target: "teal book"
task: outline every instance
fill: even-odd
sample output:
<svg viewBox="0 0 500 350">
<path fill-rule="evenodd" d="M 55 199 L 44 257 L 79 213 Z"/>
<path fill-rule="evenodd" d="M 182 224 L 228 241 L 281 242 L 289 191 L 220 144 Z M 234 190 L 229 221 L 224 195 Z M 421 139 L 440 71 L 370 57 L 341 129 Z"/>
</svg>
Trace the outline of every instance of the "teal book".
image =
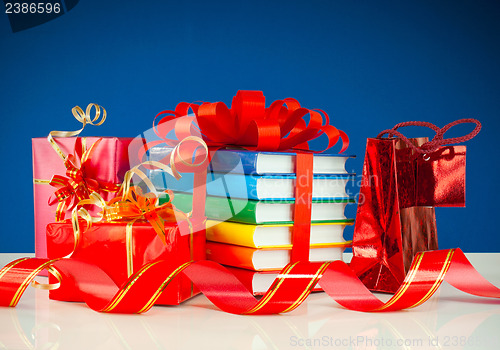
<svg viewBox="0 0 500 350">
<path fill-rule="evenodd" d="M 208 195 L 214 196 L 258 200 L 294 200 L 295 194 L 296 176 L 292 174 L 288 175 L 249 175 L 230 173 L 214 173 L 210 172 L 207 176 L 206 190 Z M 346 184 L 354 179 L 354 174 L 316 174 L 313 176 L 312 193 L 313 199 L 335 199 L 349 197 L 346 191 Z M 174 191 L 192 193 L 193 179 L 193 174 L 189 173 L 182 174 L 181 179 L 177 180 L 167 173 L 160 170 L 152 170 L 148 175 L 158 191 L 169 189 Z"/>
</svg>

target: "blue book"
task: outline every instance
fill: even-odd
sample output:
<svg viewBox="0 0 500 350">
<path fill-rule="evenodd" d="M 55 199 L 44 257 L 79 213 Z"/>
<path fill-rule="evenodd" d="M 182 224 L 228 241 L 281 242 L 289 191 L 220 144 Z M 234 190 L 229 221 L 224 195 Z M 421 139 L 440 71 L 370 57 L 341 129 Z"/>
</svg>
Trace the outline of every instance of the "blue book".
<svg viewBox="0 0 500 350">
<path fill-rule="evenodd" d="M 296 179 L 295 175 L 247 175 L 231 173 L 208 173 L 207 178 L 207 194 L 213 196 L 259 200 L 295 200 L 295 183 Z M 313 180 L 313 199 L 335 199 L 349 197 L 346 191 L 346 184 L 355 177 L 353 174 L 339 174 L 335 175 L 315 174 Z M 181 192 L 192 193 L 193 181 L 193 174 L 187 173 L 182 175 L 181 179 L 177 180 L 169 174 L 159 170 L 152 170 L 149 175 L 150 178 L 157 190 L 162 191 L 166 189 Z"/>
<path fill-rule="evenodd" d="M 295 173 L 295 154 L 286 152 L 258 152 L 239 149 L 221 149 L 211 153 L 211 168 L 213 172 L 225 173 L 256 174 L 262 175 L 269 174 L 291 174 Z M 314 154 L 313 165 L 313 174 L 347 174 L 345 166 L 347 159 L 355 157 L 335 154 L 325 154 Z M 171 152 L 172 148 L 158 146 L 153 148 L 149 152 L 149 156 L 151 160 L 161 161 Z"/>
</svg>

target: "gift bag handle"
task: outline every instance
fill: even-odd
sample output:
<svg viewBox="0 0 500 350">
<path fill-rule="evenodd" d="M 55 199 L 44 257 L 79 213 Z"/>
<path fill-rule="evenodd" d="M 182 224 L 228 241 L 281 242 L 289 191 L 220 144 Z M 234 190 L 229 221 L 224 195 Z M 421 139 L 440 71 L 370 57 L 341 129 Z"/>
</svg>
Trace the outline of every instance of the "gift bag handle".
<svg viewBox="0 0 500 350">
<path fill-rule="evenodd" d="M 385 134 L 389 134 L 389 137 L 397 136 L 411 148 L 415 151 L 421 154 L 431 153 L 436 151 L 440 146 L 461 143 L 467 141 L 475 137 L 480 132 L 482 125 L 478 120 L 471 118 L 460 119 L 450 123 L 441 128 L 440 128 L 433 124 L 428 122 L 414 121 L 404 122 L 396 124 L 393 128 L 382 131 L 376 138 L 381 138 Z M 396 129 L 406 126 L 420 126 L 427 127 L 435 131 L 436 133 L 432 140 L 425 143 L 419 147 L 415 146 L 409 139 Z M 474 123 L 476 126 L 473 131 L 466 135 L 460 137 L 450 138 L 443 138 L 445 133 L 454 126 L 462 123 Z"/>
</svg>

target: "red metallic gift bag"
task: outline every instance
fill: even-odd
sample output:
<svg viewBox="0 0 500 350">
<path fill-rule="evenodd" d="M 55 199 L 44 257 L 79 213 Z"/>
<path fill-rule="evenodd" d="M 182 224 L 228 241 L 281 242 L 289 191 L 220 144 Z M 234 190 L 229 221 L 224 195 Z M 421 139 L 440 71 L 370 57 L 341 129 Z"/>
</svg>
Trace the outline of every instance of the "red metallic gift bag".
<svg viewBox="0 0 500 350">
<path fill-rule="evenodd" d="M 353 257 L 350 265 L 369 290 L 394 293 L 401 285 L 416 253 L 423 251 L 438 249 L 435 213 L 434 207 L 465 207 L 465 146 L 443 146 L 465 141 L 474 137 L 480 131 L 481 125 L 476 119 L 463 119 L 449 124 L 441 129 L 430 123 L 411 122 L 398 124 L 391 130 L 385 130 L 376 138 L 368 138 L 353 239 Z M 396 130 L 400 127 L 412 125 L 431 127 L 437 134 L 430 142 L 425 138 L 409 139 Z M 443 139 L 443 134 L 453 126 L 461 123 L 476 123 L 476 128 L 470 134 L 459 138 Z M 381 138 L 386 133 L 397 137 Z"/>
</svg>

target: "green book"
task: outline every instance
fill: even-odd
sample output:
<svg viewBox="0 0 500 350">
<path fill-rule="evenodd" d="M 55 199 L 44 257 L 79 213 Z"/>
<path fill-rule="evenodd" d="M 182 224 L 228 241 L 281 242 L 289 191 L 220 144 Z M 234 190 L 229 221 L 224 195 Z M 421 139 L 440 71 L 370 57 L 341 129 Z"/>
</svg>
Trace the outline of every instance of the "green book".
<svg viewBox="0 0 500 350">
<path fill-rule="evenodd" d="M 286 224 L 293 223 L 293 216 L 294 200 L 249 200 L 243 199 L 211 196 L 207 196 L 206 203 L 206 215 L 209 219 L 213 219 L 221 221 L 228 221 L 251 224 Z M 330 223 L 334 222 L 343 223 L 350 223 L 355 220 L 345 218 L 344 210 L 347 204 L 356 202 L 353 198 L 338 198 L 340 199 L 317 200 L 313 200 L 312 207 L 312 222 L 321 223 Z M 192 208 L 192 194 L 177 192 L 174 195 L 173 204 L 180 210 L 184 212 L 189 212 Z M 160 198 L 160 203 L 163 203 L 168 199 L 164 198 Z"/>
</svg>

